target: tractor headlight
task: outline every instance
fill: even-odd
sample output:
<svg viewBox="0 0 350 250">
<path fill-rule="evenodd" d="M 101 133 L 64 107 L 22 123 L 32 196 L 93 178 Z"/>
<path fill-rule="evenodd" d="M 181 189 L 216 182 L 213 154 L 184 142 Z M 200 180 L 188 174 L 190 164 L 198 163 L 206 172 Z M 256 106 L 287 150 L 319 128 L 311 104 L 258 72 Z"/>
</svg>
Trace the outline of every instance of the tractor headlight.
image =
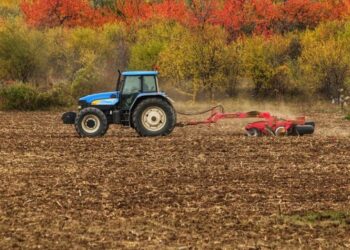
<svg viewBox="0 0 350 250">
<path fill-rule="evenodd" d="M 80 104 L 78 107 L 78 110 L 82 109 L 82 106 Z"/>
</svg>

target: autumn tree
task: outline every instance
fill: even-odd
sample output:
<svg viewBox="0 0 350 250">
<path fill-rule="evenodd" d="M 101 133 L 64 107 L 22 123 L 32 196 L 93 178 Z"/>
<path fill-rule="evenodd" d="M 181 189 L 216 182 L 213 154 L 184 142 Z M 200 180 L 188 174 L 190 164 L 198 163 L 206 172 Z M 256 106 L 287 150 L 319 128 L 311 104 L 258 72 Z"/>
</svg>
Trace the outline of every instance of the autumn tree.
<svg viewBox="0 0 350 250">
<path fill-rule="evenodd" d="M 216 12 L 218 5 L 218 1 L 212 0 L 188 0 L 188 6 L 190 13 L 190 18 L 189 22 L 193 25 L 197 25 L 203 28 L 205 24 L 213 22 L 215 19 Z"/>
<path fill-rule="evenodd" d="M 30 30 L 21 23 L 15 22 L 7 23 L 4 28 L 0 30 L 0 79 L 5 80 L 27 82 L 31 80 L 33 76 L 41 74 L 46 64 L 47 57 L 46 54 L 46 45 L 43 34 L 34 30 Z"/>
<path fill-rule="evenodd" d="M 278 19 L 280 15 L 278 5 L 274 4 L 272 0 L 226 0 L 224 3 L 223 8 L 219 9 L 217 16 L 216 23 L 221 25 L 225 27 L 230 34 L 230 38 L 234 39 L 243 34 L 266 34 L 271 32 L 273 25 Z"/>
<path fill-rule="evenodd" d="M 152 13 L 150 4 L 143 0 L 116 0 L 115 4 L 117 12 L 117 13 L 122 20 L 128 23 L 132 23 L 141 20 L 145 21 L 151 17 Z"/>
<path fill-rule="evenodd" d="M 281 36 L 275 36 L 270 39 L 266 39 L 260 35 L 256 37 L 250 38 L 245 42 L 244 50 L 244 65 L 247 71 L 247 76 L 251 77 L 254 83 L 254 96 L 267 96 L 278 97 L 286 94 L 296 88 L 298 83 L 293 79 L 292 74 L 291 55 L 298 57 L 296 52 L 291 53 L 291 43 L 288 38 Z"/>
<path fill-rule="evenodd" d="M 225 79 L 225 62 L 226 33 L 221 28 L 213 26 L 205 26 L 200 36 L 198 33 L 191 33 L 187 32 L 183 36 L 174 38 L 167 48 L 161 54 L 160 68 L 163 75 L 167 77 L 173 84 L 175 88 L 180 90 L 180 92 L 187 92 L 191 93 L 192 101 L 196 102 L 199 92 L 205 90 L 209 93 L 210 100 L 214 100 L 216 91 L 222 87 Z"/>
<path fill-rule="evenodd" d="M 152 69 L 156 67 L 158 63 L 160 54 L 169 44 L 173 38 L 180 35 L 184 32 L 184 28 L 180 25 L 176 23 L 168 22 L 163 22 L 154 24 L 154 25 L 139 29 L 137 33 L 136 43 L 131 46 L 131 56 L 129 64 L 129 69 L 141 69 L 148 70 Z"/>
<path fill-rule="evenodd" d="M 338 94 L 338 90 L 342 88 L 350 88 L 350 48 L 349 44 L 350 32 L 350 26 L 336 23 L 321 24 L 316 30 L 305 32 L 302 37 L 303 52 L 299 60 L 307 88 L 313 94 L 318 93 L 327 98 L 336 97 Z"/>
<path fill-rule="evenodd" d="M 326 17 L 327 10 L 324 7 L 324 3 L 310 0 L 287 0 L 281 7 L 282 18 L 281 21 L 282 24 L 281 31 L 289 31 L 297 29 L 301 30 L 307 28 L 313 28 L 322 20 Z"/>
<path fill-rule="evenodd" d="M 82 26 L 98 26 L 113 20 L 112 19 L 112 16 L 107 15 L 103 15 L 102 12 L 91 7 L 88 1 L 84 0 L 77 0 L 73 1 L 69 0 L 34 0 L 32 1 L 24 0 L 21 5 L 21 8 L 24 14 L 27 23 L 35 27 L 49 27 L 63 26 L 67 27 Z"/>
<path fill-rule="evenodd" d="M 154 17 L 160 17 L 169 20 L 178 22 L 184 24 L 189 20 L 189 13 L 186 5 L 184 1 L 182 0 L 176 0 L 178 1 L 170 0 L 165 0 L 160 3 L 154 5 L 154 11 L 153 13 Z"/>
<path fill-rule="evenodd" d="M 0 23 L 2 18 L 3 19 L 10 17 L 16 16 L 20 14 L 19 7 L 18 7 L 20 0 L 2 0 L 0 3 Z"/>
</svg>

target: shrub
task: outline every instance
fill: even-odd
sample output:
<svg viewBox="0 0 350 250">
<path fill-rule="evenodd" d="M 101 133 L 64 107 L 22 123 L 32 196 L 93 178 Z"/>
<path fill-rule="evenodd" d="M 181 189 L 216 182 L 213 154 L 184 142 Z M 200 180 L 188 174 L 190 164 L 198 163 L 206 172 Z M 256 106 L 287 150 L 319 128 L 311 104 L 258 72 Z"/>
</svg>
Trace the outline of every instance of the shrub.
<svg viewBox="0 0 350 250">
<path fill-rule="evenodd" d="M 330 98 L 335 98 L 338 94 L 338 90 L 349 86 L 350 76 L 350 60 L 349 51 L 346 47 L 346 42 L 341 40 L 332 39 L 320 42 L 318 41 L 303 45 L 306 47 L 300 59 L 301 67 L 303 71 L 303 77 L 308 85 L 312 93 L 319 93 L 325 97 Z"/>
<path fill-rule="evenodd" d="M 45 56 L 45 48 L 46 46 L 44 37 L 42 33 L 28 29 L 20 22 L 15 21 L 12 23 L 8 22 L 0 32 L 0 77 L 4 79 L 13 80 L 17 80 L 23 82 L 28 82 L 33 76 L 41 74 L 44 70 L 46 64 L 45 60 L 48 56 Z"/>
<path fill-rule="evenodd" d="M 295 42 L 289 42 L 289 39 L 280 36 L 276 36 L 270 39 L 267 39 L 263 37 L 255 37 L 247 40 L 245 44 L 245 49 L 244 53 L 246 70 L 248 74 L 252 79 L 254 83 L 254 94 L 262 96 L 282 96 L 288 93 L 295 88 L 296 83 L 293 79 L 292 75 L 293 59 L 297 57 L 299 52 L 293 47 L 296 47 Z"/>
<path fill-rule="evenodd" d="M 66 106 L 69 104 L 68 99 L 65 95 L 62 89 L 58 88 L 53 89 L 47 92 L 40 92 L 38 89 L 31 85 L 20 83 L 16 83 L 8 86 L 2 87 L 0 91 L 0 105 L 1 109 L 10 110 L 32 110 L 45 109 L 53 107 L 62 106 Z"/>
<path fill-rule="evenodd" d="M 243 44 L 240 42 L 232 42 L 230 45 L 226 46 L 224 55 L 222 59 L 224 64 L 223 67 L 223 73 L 224 77 L 223 79 L 222 88 L 226 94 L 230 97 L 232 97 L 237 94 L 237 88 L 239 84 L 239 77 L 243 75 L 244 69 L 243 62 L 242 57 L 243 59 Z"/>
<path fill-rule="evenodd" d="M 74 102 L 74 100 L 71 95 L 70 92 L 69 86 L 67 84 L 61 83 L 62 84 L 58 84 L 51 89 L 45 92 L 41 92 L 38 94 L 37 101 L 37 109 L 44 109 L 56 107 L 62 107 L 71 106 Z"/>
<path fill-rule="evenodd" d="M 171 42 L 163 52 L 160 57 L 162 74 L 173 82 L 174 86 L 180 89 L 181 91 L 190 92 L 192 97 L 192 101 L 195 102 L 198 94 L 201 90 L 206 90 L 209 94 L 210 99 L 214 100 L 214 93 L 225 85 L 225 57 L 227 57 L 226 50 L 227 33 L 222 29 L 218 27 L 208 26 L 197 32 L 190 33 L 188 32 L 183 33 L 181 36 L 173 38 Z"/>
<path fill-rule="evenodd" d="M 71 94 L 74 98 L 78 98 L 92 93 L 101 90 L 101 88 L 99 82 L 99 76 L 97 75 L 92 71 L 88 68 L 81 68 L 76 74 L 71 86 Z"/>
<path fill-rule="evenodd" d="M 14 110 L 35 110 L 37 107 L 37 99 L 39 94 L 37 90 L 33 87 L 25 84 L 18 83 L 2 88 L 0 92 L 1 101 L 1 105 L 3 109 Z"/>
<path fill-rule="evenodd" d="M 138 70 L 142 69 L 147 70 L 154 68 L 157 64 L 159 60 L 159 56 L 162 51 L 166 48 L 171 41 L 172 37 L 179 35 L 183 32 L 183 27 L 177 24 L 164 22 L 165 23 L 161 23 L 153 24 L 149 27 L 143 28 L 137 31 L 136 43 L 131 47 L 131 55 L 130 62 L 128 66 L 130 69 L 134 69 Z"/>
</svg>

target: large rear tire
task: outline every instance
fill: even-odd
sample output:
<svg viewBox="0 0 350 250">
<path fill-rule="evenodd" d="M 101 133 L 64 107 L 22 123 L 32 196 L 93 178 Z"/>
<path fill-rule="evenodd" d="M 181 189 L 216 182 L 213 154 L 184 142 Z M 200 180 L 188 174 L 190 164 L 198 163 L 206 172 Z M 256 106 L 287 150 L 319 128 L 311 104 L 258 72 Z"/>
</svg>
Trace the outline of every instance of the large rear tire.
<svg viewBox="0 0 350 250">
<path fill-rule="evenodd" d="M 164 136 L 170 134 L 173 130 L 175 126 L 176 122 L 176 114 L 174 108 L 166 101 L 160 98 L 148 98 L 138 103 L 135 109 L 132 114 L 132 122 L 135 129 L 140 136 Z"/>
<path fill-rule="evenodd" d="M 82 109 L 78 114 L 75 120 L 75 128 L 78 134 L 82 137 L 100 137 L 104 135 L 107 131 L 108 129 L 108 123 L 106 115 L 100 110 L 96 108 L 89 107 L 89 108 Z"/>
</svg>

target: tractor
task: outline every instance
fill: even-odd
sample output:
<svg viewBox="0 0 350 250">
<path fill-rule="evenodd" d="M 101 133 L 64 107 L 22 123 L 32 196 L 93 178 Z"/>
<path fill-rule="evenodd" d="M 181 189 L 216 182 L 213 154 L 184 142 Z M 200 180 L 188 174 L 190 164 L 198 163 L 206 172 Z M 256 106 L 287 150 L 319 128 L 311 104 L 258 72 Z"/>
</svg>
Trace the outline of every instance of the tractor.
<svg viewBox="0 0 350 250">
<path fill-rule="evenodd" d="M 158 84 L 158 71 L 130 71 L 121 73 L 119 70 L 119 75 L 115 91 L 88 95 L 79 99 L 78 113 L 74 112 L 68 112 L 63 114 L 62 119 L 64 124 L 74 124 L 77 132 L 81 137 L 96 137 L 103 136 L 107 131 L 110 124 L 119 124 L 134 128 L 140 136 L 164 136 L 170 134 L 176 126 L 180 127 L 215 123 L 223 119 L 235 119 L 256 118 L 261 120 L 250 123 L 245 127 L 246 135 L 256 137 L 266 135 L 280 136 L 283 135 L 293 135 L 300 136 L 314 133 L 315 126 L 315 122 L 307 122 L 303 116 L 296 119 L 284 119 L 273 116 L 268 112 L 260 112 L 256 111 L 244 112 L 225 112 L 223 107 L 220 105 L 213 107 L 208 110 L 190 114 L 186 113 L 176 112 L 172 104 L 173 102 L 164 92 L 160 92 Z M 176 114 L 189 115 L 195 115 L 207 113 L 211 111 L 211 115 L 207 119 L 199 121 L 191 121 L 176 123 Z"/>
<path fill-rule="evenodd" d="M 88 95 L 79 99 L 78 112 L 68 112 L 63 114 L 62 119 L 64 124 L 74 124 L 77 133 L 82 137 L 99 137 L 104 135 L 111 124 L 119 124 L 134 128 L 140 136 L 160 136 L 170 134 L 174 128 L 176 123 L 176 113 L 171 100 L 164 92 L 160 92 L 158 84 L 158 71 L 130 71 L 121 73 L 119 70 L 119 75 L 115 91 Z"/>
</svg>

